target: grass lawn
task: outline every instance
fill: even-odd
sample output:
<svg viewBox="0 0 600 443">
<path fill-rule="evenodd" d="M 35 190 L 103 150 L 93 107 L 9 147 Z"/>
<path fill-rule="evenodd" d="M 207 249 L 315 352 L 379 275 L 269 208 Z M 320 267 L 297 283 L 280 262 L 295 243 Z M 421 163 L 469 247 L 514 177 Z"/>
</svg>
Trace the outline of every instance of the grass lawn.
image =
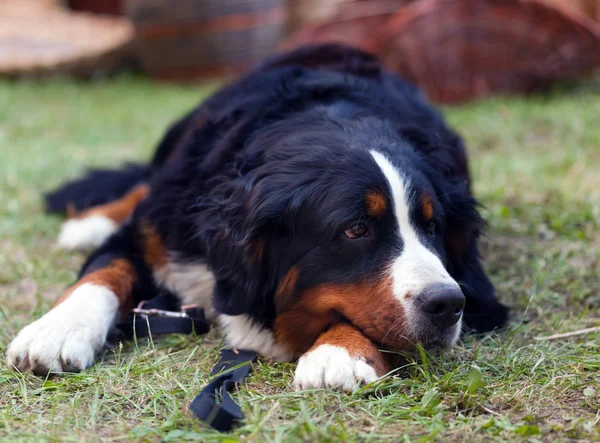
<svg viewBox="0 0 600 443">
<path fill-rule="evenodd" d="M 600 332 L 562 340 L 540 341 L 535 337 L 600 325 L 600 84 L 593 83 L 533 99 L 497 99 L 446 110 L 449 120 L 468 139 L 476 193 L 484 205 L 489 226 L 483 247 L 487 267 L 501 297 L 512 309 L 512 323 L 506 331 L 482 337 L 471 337 L 444 355 L 420 357 L 401 368 L 398 375 L 348 395 L 329 391 L 294 392 L 291 386 L 294 365 L 262 361 L 236 396 L 247 416 L 247 423 L 229 435 L 221 435 L 202 426 L 187 412 L 187 406 L 208 379 L 209 370 L 215 364 L 217 337 L 172 336 L 152 344 L 107 351 L 98 365 L 87 371 L 44 380 L 30 374 L 17 374 L 3 364 L 6 346 L 21 327 L 43 314 L 75 276 L 84 255 L 56 250 L 54 243 L 61 219 L 44 215 L 39 194 L 82 172 L 86 166 L 118 164 L 126 160 L 147 159 L 166 125 L 197 102 L 208 89 L 157 85 L 138 78 L 124 77 L 104 83 L 80 84 L 59 81 L 0 83 L 0 355 L 0 441 L 179 441 L 183 440 L 248 441 L 429 440 L 515 440 L 548 441 L 577 439 L 600 440 Z"/>
</svg>

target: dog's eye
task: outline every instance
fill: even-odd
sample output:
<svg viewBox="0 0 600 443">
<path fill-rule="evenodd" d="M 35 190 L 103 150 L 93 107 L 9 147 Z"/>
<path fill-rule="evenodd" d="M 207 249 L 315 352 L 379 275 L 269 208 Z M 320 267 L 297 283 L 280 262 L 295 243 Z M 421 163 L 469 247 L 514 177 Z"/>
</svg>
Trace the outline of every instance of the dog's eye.
<svg viewBox="0 0 600 443">
<path fill-rule="evenodd" d="M 368 230 L 367 226 L 363 223 L 357 223 L 357 224 L 348 229 L 345 230 L 344 233 L 347 237 L 351 239 L 355 239 L 368 236 L 369 231 Z"/>
<path fill-rule="evenodd" d="M 427 230 L 428 234 L 433 237 L 434 235 L 435 237 L 436 230 L 436 226 L 435 222 L 430 222 L 428 225 Z"/>
</svg>

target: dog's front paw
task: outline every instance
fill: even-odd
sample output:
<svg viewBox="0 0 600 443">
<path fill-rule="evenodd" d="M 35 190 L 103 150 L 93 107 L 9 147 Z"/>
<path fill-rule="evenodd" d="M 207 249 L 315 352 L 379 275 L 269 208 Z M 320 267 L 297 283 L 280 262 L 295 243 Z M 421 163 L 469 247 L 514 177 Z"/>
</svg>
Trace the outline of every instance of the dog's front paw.
<svg viewBox="0 0 600 443">
<path fill-rule="evenodd" d="M 337 388 L 348 392 L 358 383 L 370 383 L 378 379 L 375 369 L 364 361 L 361 356 L 352 356 L 342 347 L 324 344 L 306 353 L 299 359 L 295 374 L 294 382 L 296 389 L 327 388 Z"/>
<path fill-rule="evenodd" d="M 30 370 L 37 374 L 44 375 L 50 372 L 76 372 L 93 366 L 95 355 L 103 346 L 116 309 L 116 297 L 107 289 L 96 285 L 86 284 L 76 289 L 67 299 L 41 318 L 22 329 L 9 346 L 7 353 L 8 364 L 22 371 Z"/>
</svg>

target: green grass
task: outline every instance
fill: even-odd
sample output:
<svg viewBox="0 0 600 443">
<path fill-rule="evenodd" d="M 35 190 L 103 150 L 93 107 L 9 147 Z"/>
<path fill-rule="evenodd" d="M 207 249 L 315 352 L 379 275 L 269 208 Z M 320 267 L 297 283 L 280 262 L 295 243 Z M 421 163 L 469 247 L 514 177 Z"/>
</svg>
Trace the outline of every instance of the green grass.
<svg viewBox="0 0 600 443">
<path fill-rule="evenodd" d="M 399 370 L 399 375 L 349 394 L 328 391 L 294 392 L 291 386 L 294 365 L 261 361 L 245 386 L 235 395 L 247 415 L 247 424 L 228 435 L 221 435 L 202 426 L 187 412 L 187 405 L 206 382 L 216 357 L 216 337 L 172 336 L 148 346 L 109 350 L 95 367 L 81 373 L 47 379 L 17 373 L 0 363 L 0 440 L 9 441 L 180 441 L 185 439 L 270 441 L 405 440 L 516 440 L 545 441 L 600 438 L 599 333 L 555 341 L 536 341 L 535 337 L 600 325 L 600 87 L 592 83 L 547 96 L 528 99 L 497 99 L 446 110 L 449 120 L 465 135 L 470 151 L 476 193 L 484 205 L 489 227 L 483 247 L 487 267 L 502 299 L 512 307 L 513 317 L 508 331 L 483 337 L 468 337 L 462 344 L 444 355 L 418 357 Z M 61 220 L 43 214 L 40 193 L 78 174 L 87 166 L 117 164 L 127 160 L 147 159 L 166 125 L 197 102 L 207 89 L 159 85 L 136 78 L 124 77 L 104 83 L 80 84 L 59 81 L 0 83 L 0 355 L 20 328 L 45 312 L 64 288 L 73 281 L 84 256 L 57 250 L 53 245 Z"/>
</svg>

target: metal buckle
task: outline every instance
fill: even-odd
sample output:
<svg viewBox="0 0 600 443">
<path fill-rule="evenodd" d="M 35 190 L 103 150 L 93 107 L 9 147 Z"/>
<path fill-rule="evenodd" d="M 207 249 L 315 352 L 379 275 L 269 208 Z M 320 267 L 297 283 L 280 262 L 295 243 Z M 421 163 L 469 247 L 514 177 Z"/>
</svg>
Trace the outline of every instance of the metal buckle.
<svg viewBox="0 0 600 443">
<path fill-rule="evenodd" d="M 139 315 L 146 320 L 149 317 L 154 317 L 158 316 L 174 318 L 190 318 L 186 311 L 188 309 L 196 308 L 198 305 L 186 305 L 182 307 L 180 312 L 162 310 L 153 308 L 151 309 L 144 309 L 143 306 L 146 301 L 143 301 L 138 304 L 138 307 L 134 308 L 132 312 Z"/>
</svg>

